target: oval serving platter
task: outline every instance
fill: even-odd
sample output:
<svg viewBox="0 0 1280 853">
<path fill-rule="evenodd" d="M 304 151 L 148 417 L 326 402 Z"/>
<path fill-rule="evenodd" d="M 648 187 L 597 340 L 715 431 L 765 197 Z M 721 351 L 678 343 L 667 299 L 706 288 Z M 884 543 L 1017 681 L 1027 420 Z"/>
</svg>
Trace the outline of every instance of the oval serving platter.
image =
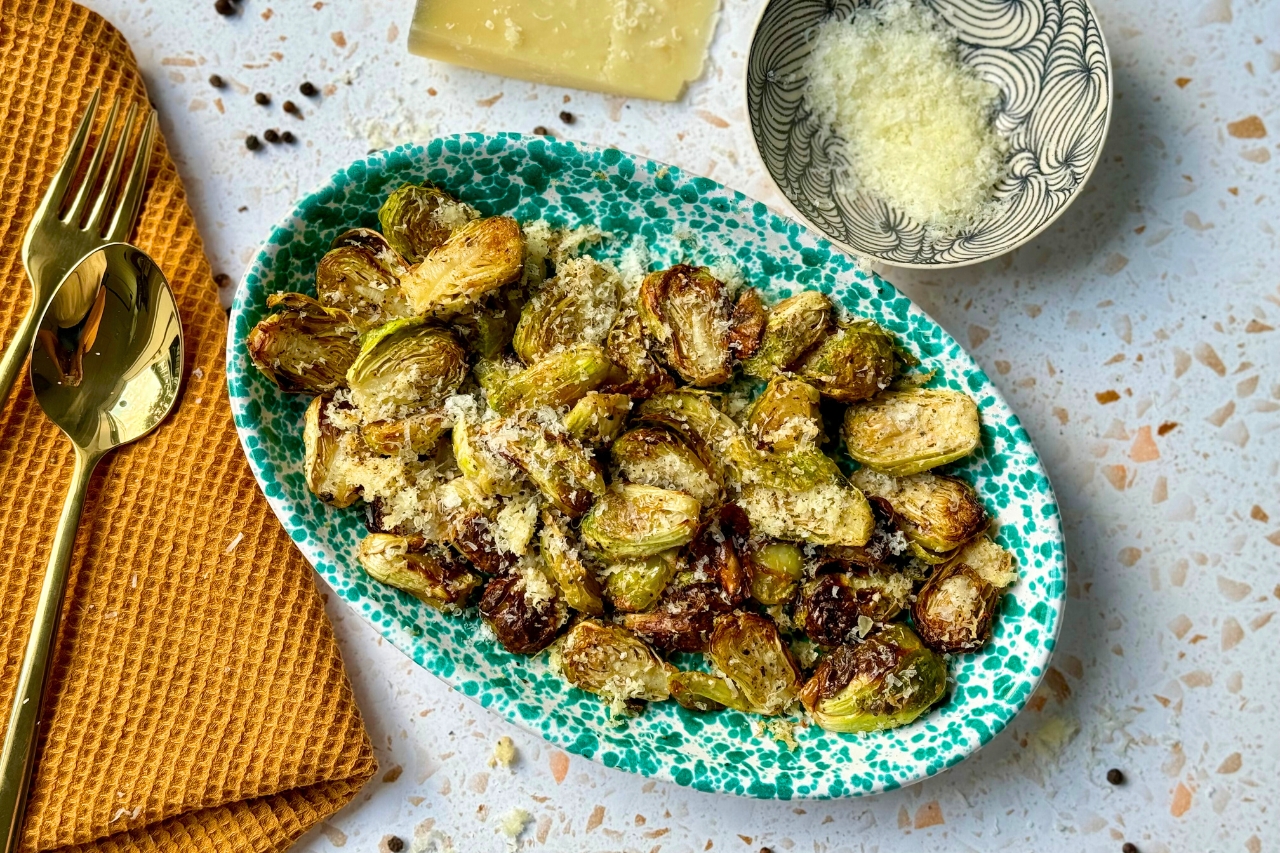
<svg viewBox="0 0 1280 853">
<path fill-rule="evenodd" d="M 273 230 L 246 275 L 234 303 L 227 354 L 229 388 L 236 426 L 256 478 L 281 522 L 327 584 L 395 646 L 466 696 L 560 747 L 612 767 L 709 791 L 778 799 L 843 797 L 891 790 L 943 771 L 990 741 L 1025 704 L 1048 664 L 1061 620 L 1066 574 L 1062 534 L 1052 489 L 1026 432 L 985 374 L 943 329 L 887 283 L 800 225 L 709 179 L 622 152 L 541 137 L 469 134 L 375 153 L 348 166 L 303 200 Z M 314 269 L 334 238 L 348 227 L 376 227 L 380 203 L 402 182 L 425 180 L 442 187 L 489 215 L 509 214 L 523 221 L 544 218 L 556 226 L 594 224 L 613 235 L 594 255 L 617 258 L 632 242 L 648 247 L 652 270 L 678 262 L 731 263 L 772 302 L 809 287 L 824 290 L 853 313 L 876 319 L 937 374 L 932 385 L 963 390 L 977 400 L 983 419 L 981 450 L 953 472 L 973 483 L 998 521 L 998 541 L 1014 553 L 1022 578 L 1003 599 L 993 638 L 981 652 L 952 658 L 954 686 L 944 702 L 909 726 L 859 737 L 797 725 L 793 750 L 760 731 L 761 718 L 730 711 L 699 716 L 671 702 L 651 704 L 640 717 L 617 724 L 599 698 L 571 687 L 548 668 L 546 654 L 531 658 L 509 654 L 479 625 L 475 612 L 448 616 L 364 575 L 353 556 L 364 529 L 360 512 L 327 508 L 307 490 L 302 473 L 302 419 L 308 398 L 283 393 L 251 366 L 243 345 L 249 330 L 266 315 L 265 296 L 278 291 L 314 292 Z"/>
</svg>

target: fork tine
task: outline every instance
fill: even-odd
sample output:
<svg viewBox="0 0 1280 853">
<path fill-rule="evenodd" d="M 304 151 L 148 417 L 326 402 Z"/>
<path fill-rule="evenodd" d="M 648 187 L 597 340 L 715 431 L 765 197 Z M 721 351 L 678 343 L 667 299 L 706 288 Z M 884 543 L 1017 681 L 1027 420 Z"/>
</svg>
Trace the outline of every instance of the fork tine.
<svg viewBox="0 0 1280 853">
<path fill-rule="evenodd" d="M 100 88 L 95 88 L 90 98 L 61 163 L 50 184 L 32 221 L 37 222 L 44 218 L 51 208 L 54 215 L 60 210 L 70 184 L 82 160 L 90 129 L 99 103 L 101 92 Z"/>
<path fill-rule="evenodd" d="M 74 196 L 63 218 L 67 222 L 78 225 L 91 197 L 105 151 L 115 130 L 116 120 L 121 99 L 118 94 L 113 100 L 108 114 L 103 124 L 100 136 L 83 179 Z"/>
<path fill-rule="evenodd" d="M 134 225 L 140 209 L 153 150 L 153 144 L 157 126 L 157 113 L 153 108 L 149 113 L 141 132 L 133 163 L 122 189 L 118 205 L 106 232 L 106 239 L 113 241 L 126 241 Z"/>
<path fill-rule="evenodd" d="M 117 181 L 123 161 L 126 148 L 131 139 L 138 111 L 137 102 L 130 106 L 111 161 L 99 192 L 91 210 L 85 229 L 96 234 L 101 231 L 108 203 L 117 193 Z"/>
</svg>

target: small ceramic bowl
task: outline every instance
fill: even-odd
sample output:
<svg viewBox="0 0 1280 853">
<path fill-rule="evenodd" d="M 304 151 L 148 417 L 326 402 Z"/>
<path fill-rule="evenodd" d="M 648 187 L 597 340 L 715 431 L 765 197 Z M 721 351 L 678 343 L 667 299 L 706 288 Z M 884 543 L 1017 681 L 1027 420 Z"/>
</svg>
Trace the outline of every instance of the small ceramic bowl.
<svg viewBox="0 0 1280 853">
<path fill-rule="evenodd" d="M 1110 120 L 1112 87 L 1109 55 L 1097 19 L 1087 0 L 922 0 L 959 34 L 961 60 L 999 87 L 1001 97 L 994 124 L 1010 140 L 1009 171 L 997 186 L 995 212 L 953 235 L 940 235 L 852 184 L 835 131 L 816 116 L 805 101 L 806 69 L 816 28 L 830 20 L 847 20 L 878 0 L 770 0 L 764 9 L 750 48 L 747 73 L 748 113 L 758 151 L 779 190 L 805 219 L 830 239 L 854 253 L 898 266 L 929 268 L 962 266 L 988 260 L 1018 247 L 1046 229 L 1078 195 L 1100 157 Z"/>
</svg>

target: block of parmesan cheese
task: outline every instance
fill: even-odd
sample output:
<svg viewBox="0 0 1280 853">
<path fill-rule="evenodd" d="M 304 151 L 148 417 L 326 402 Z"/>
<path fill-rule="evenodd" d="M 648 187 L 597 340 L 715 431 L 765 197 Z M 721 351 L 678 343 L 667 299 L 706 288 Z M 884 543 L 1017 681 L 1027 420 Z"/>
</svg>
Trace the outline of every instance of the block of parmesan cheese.
<svg viewBox="0 0 1280 853">
<path fill-rule="evenodd" d="M 429 58 L 515 78 L 620 95 L 670 101 L 679 99 L 688 83 L 701 75 L 706 53 L 715 26 L 720 0 L 475 0 L 418 0 L 408 42 L 410 51 Z"/>
</svg>

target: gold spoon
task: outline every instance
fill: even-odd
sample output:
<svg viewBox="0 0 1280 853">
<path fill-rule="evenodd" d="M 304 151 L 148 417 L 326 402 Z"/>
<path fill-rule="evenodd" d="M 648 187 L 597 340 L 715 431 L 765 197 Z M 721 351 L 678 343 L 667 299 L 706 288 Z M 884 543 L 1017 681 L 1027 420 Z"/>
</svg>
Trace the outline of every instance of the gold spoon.
<svg viewBox="0 0 1280 853">
<path fill-rule="evenodd" d="M 91 474 L 99 461 L 112 450 L 146 435 L 166 417 L 179 397 L 184 358 L 182 330 L 175 300 L 166 278 L 153 260 L 139 249 L 116 242 L 90 253 L 64 278 L 42 320 L 31 352 L 30 373 L 35 395 L 43 411 L 73 441 L 75 466 L 36 606 L 31 633 L 19 675 L 0 760 L 0 850 L 17 851 L 38 737 L 38 724 L 67 580 L 68 566 Z"/>
</svg>

